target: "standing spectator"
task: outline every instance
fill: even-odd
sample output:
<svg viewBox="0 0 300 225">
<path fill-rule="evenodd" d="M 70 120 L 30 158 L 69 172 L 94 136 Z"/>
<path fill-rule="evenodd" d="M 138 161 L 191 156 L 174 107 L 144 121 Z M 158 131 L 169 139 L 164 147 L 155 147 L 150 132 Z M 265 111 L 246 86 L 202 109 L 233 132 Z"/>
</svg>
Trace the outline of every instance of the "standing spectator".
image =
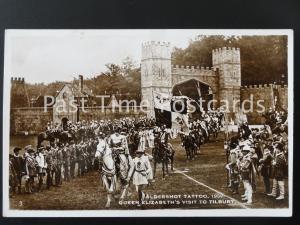
<svg viewBox="0 0 300 225">
<path fill-rule="evenodd" d="M 70 151 L 70 176 L 72 179 L 75 178 L 75 168 L 77 159 L 76 154 L 76 146 L 74 140 L 71 140 L 70 145 L 70 149 L 69 147 Z"/>
<path fill-rule="evenodd" d="M 78 176 L 83 176 L 85 168 L 84 157 L 84 147 L 82 141 L 77 148 L 76 150 L 77 150 L 78 167 Z"/>
<path fill-rule="evenodd" d="M 259 160 L 260 165 L 259 168 L 261 175 L 263 178 L 265 189 L 265 194 L 269 194 L 270 192 L 270 184 L 271 170 L 271 166 L 273 158 L 271 153 L 269 149 L 267 148 L 265 148 L 264 151 L 263 158 Z"/>
<path fill-rule="evenodd" d="M 37 168 L 36 170 L 37 163 L 35 159 L 35 153 L 31 146 L 25 146 L 27 147 L 27 151 L 25 154 L 25 161 L 26 177 L 27 175 L 26 180 L 25 189 L 28 194 L 32 193 L 34 188 L 34 179 L 37 175 Z"/>
<path fill-rule="evenodd" d="M 46 156 L 45 160 L 47 164 L 47 170 L 46 168 L 47 176 L 47 182 L 46 180 L 47 185 L 47 189 L 51 189 L 50 188 L 53 184 L 53 176 L 52 178 L 53 172 L 53 151 L 50 146 L 47 146 L 46 149 Z"/>
<path fill-rule="evenodd" d="M 241 175 L 245 191 L 244 195 L 242 195 L 242 200 L 247 201 L 247 204 L 252 204 L 252 195 L 253 191 L 251 183 L 251 170 L 252 168 L 250 155 L 248 154 L 250 150 L 250 146 L 246 145 L 247 146 L 244 146 L 242 150 L 242 154 L 244 155 L 240 163 L 241 173 Z"/>
<path fill-rule="evenodd" d="M 60 143 L 59 143 L 56 154 L 57 166 L 55 178 L 57 187 L 62 185 L 62 171 L 63 157 L 62 148 L 63 150 L 63 145 Z"/>
<path fill-rule="evenodd" d="M 278 142 L 274 144 L 274 154 L 275 154 L 273 162 L 274 174 L 273 184 L 272 193 L 268 194 L 269 196 L 276 197 L 276 200 L 283 200 L 285 196 L 284 177 L 284 172 L 286 168 L 286 161 L 283 150 L 283 146 L 282 143 Z M 277 197 L 277 194 L 279 188 L 279 196 Z"/>
<path fill-rule="evenodd" d="M 70 144 L 66 143 L 63 149 L 63 159 L 64 175 L 64 180 L 69 182 L 70 180 L 70 159 L 71 157 L 70 152 L 69 145 Z"/>
<path fill-rule="evenodd" d="M 133 183 L 136 187 L 136 190 L 138 194 L 138 198 L 139 204 L 138 206 L 142 206 L 141 205 L 143 198 L 144 200 L 145 194 L 143 191 L 144 186 L 148 184 L 148 180 L 147 177 L 150 172 L 151 168 L 150 164 L 149 166 L 149 158 L 144 156 L 144 151 L 140 149 L 139 148 L 136 152 L 136 156 L 133 161 L 134 165 L 133 182 Z"/>
<path fill-rule="evenodd" d="M 46 163 L 44 155 L 46 153 L 44 152 L 45 148 L 43 146 L 38 149 L 38 152 L 36 156 L 37 167 L 38 177 L 38 191 L 41 191 L 43 183 L 43 179 L 46 173 L 47 164 Z"/>
<path fill-rule="evenodd" d="M 19 155 L 19 153 L 21 149 L 20 147 L 15 147 L 13 151 L 14 151 L 14 155 L 13 155 L 11 160 L 12 164 L 12 167 L 15 172 L 15 177 L 14 181 L 15 185 L 13 189 L 13 192 L 17 191 L 15 189 L 16 187 L 19 194 L 21 193 L 21 181 L 22 177 L 24 174 L 24 161 L 22 157 L 22 156 Z"/>
</svg>

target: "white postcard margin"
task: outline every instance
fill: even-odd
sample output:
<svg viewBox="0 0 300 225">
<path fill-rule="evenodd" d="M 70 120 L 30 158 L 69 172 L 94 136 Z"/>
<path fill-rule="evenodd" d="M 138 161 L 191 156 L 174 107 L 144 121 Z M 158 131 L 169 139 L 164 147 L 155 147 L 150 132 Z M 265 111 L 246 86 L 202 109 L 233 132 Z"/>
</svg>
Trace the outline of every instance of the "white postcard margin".
<svg viewBox="0 0 300 225">
<path fill-rule="evenodd" d="M 10 39 L 17 36 L 54 35 L 61 36 L 70 34 L 70 32 L 84 32 L 87 34 L 95 34 L 98 30 L 49 30 L 45 29 L 37 30 L 15 29 L 5 31 L 4 63 L 3 102 L 3 188 L 3 216 L 6 217 L 291 217 L 293 209 L 293 142 L 294 90 L 294 47 L 293 30 L 289 29 L 248 29 L 230 30 L 199 29 L 199 34 L 208 35 L 288 35 L 288 115 L 289 161 L 289 207 L 280 209 L 259 209 L 255 208 L 251 209 L 168 209 L 146 210 L 56 210 L 13 210 L 9 208 L 9 186 L 8 182 L 9 172 L 9 161 L 10 119 L 10 87 L 11 67 L 10 63 L 11 53 L 11 44 Z M 189 32 L 189 29 L 177 29 L 173 31 L 184 32 Z M 130 30 L 121 29 L 113 31 L 126 32 L 130 32 Z"/>
</svg>

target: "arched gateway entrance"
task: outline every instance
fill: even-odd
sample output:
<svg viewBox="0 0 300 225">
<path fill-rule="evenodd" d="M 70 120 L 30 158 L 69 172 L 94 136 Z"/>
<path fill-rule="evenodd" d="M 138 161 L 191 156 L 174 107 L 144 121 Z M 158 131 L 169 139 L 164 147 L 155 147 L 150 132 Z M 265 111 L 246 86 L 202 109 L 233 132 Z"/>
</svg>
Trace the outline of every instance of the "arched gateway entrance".
<svg viewBox="0 0 300 225">
<path fill-rule="evenodd" d="M 227 100 L 230 106 L 232 106 L 235 99 L 240 99 L 241 74 L 240 53 L 240 49 L 237 48 L 227 47 L 212 50 L 212 67 L 188 66 L 172 65 L 171 58 L 171 47 L 170 43 L 162 42 L 152 42 L 147 42 L 142 45 L 141 76 L 141 89 L 142 101 L 148 102 L 149 113 L 147 114 L 149 117 L 154 116 L 153 93 L 157 92 L 176 95 L 185 95 L 197 101 L 201 98 L 201 99 L 205 100 L 206 104 L 203 104 L 203 110 L 207 110 L 207 103 L 212 99 L 218 102 L 213 102 L 215 109 L 222 100 Z"/>
<path fill-rule="evenodd" d="M 196 79 L 189 79 L 189 80 L 178 83 L 173 86 L 172 91 L 173 96 L 186 96 L 196 101 L 194 102 L 196 103 L 192 103 L 197 109 L 197 111 L 203 110 L 207 111 L 209 106 L 208 105 L 209 101 L 213 100 L 213 92 L 210 86 L 207 84 Z M 211 104 L 211 109 L 213 106 L 213 104 Z M 199 107 L 202 106 L 202 109 Z"/>
</svg>

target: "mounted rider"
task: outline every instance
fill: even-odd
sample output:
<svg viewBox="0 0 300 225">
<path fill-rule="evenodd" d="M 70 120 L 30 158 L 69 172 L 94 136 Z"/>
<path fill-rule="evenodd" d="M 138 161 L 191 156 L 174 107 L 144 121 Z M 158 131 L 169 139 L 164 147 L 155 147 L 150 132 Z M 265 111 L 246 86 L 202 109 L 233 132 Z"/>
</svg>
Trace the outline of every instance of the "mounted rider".
<svg viewBox="0 0 300 225">
<path fill-rule="evenodd" d="M 127 178 L 128 174 L 127 174 L 130 169 L 132 163 L 131 162 L 132 160 L 130 155 L 129 154 L 128 144 L 127 139 L 125 135 L 120 134 L 122 127 L 118 125 L 115 129 L 113 134 L 109 137 L 109 141 L 108 142 L 109 146 L 112 150 L 113 157 L 116 165 L 116 171 L 119 176 L 118 176 L 120 179 L 122 184 L 127 184 L 129 180 Z M 125 166 L 128 167 L 124 170 L 126 171 L 121 170 L 121 166 Z M 124 162 L 124 157 L 122 156 L 125 156 L 127 162 Z M 122 162 L 127 165 L 121 165 Z"/>
<path fill-rule="evenodd" d="M 162 125 L 161 128 L 159 137 L 160 143 L 166 150 L 167 148 L 168 141 L 169 139 L 169 135 L 170 135 L 168 131 L 167 133 L 166 126 L 167 125 Z"/>
</svg>

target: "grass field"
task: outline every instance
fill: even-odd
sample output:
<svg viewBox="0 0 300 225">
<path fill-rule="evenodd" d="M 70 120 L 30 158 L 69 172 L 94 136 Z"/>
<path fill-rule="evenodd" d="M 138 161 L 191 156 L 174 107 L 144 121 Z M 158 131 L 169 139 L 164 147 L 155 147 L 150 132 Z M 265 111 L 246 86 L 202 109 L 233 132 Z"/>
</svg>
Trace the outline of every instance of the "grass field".
<svg viewBox="0 0 300 225">
<path fill-rule="evenodd" d="M 232 208 L 281 208 L 288 207 L 288 193 L 284 201 L 277 201 L 273 198 L 263 194 L 263 183 L 262 178 L 258 177 L 257 184 L 257 191 L 253 196 L 253 204 L 247 207 L 242 203 L 240 195 L 232 195 L 226 186 L 226 175 L 224 167 L 226 163 L 226 160 L 223 148 L 223 142 L 220 138 L 217 142 L 211 142 L 207 143 L 201 147 L 201 153 L 195 160 L 187 162 L 185 159 L 185 152 L 181 146 L 179 140 L 176 139 L 171 141 L 176 150 L 174 167 L 177 169 L 163 180 L 160 166 L 157 170 L 157 174 L 155 182 L 144 190 L 148 194 L 152 197 L 156 195 L 172 195 L 172 199 L 159 199 L 165 202 L 160 202 L 149 199 L 142 208 L 147 209 L 181 208 L 185 209 Z M 52 187 L 51 189 L 29 195 L 28 194 L 16 195 L 10 198 L 10 208 L 15 209 L 72 210 L 89 210 L 104 209 L 106 201 L 106 193 L 103 188 L 97 171 L 87 173 L 84 177 L 78 177 L 69 182 L 64 182 L 61 187 Z M 126 199 L 126 204 L 119 205 L 117 200 L 112 202 L 111 209 L 136 209 L 137 207 L 135 203 L 137 196 L 135 192 L 135 188 L 132 184 L 129 189 L 132 195 Z M 240 190 L 240 194 L 244 191 L 241 183 Z"/>
</svg>

